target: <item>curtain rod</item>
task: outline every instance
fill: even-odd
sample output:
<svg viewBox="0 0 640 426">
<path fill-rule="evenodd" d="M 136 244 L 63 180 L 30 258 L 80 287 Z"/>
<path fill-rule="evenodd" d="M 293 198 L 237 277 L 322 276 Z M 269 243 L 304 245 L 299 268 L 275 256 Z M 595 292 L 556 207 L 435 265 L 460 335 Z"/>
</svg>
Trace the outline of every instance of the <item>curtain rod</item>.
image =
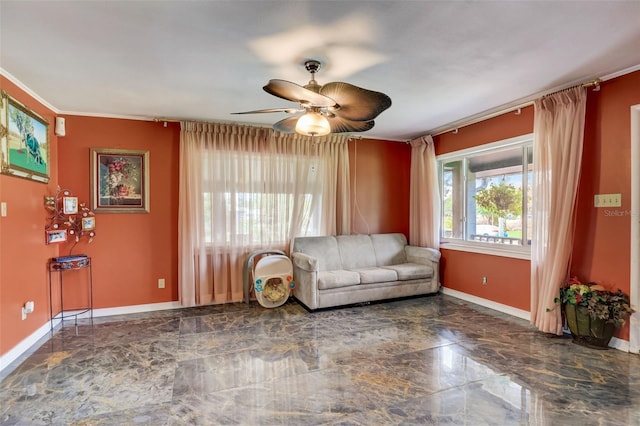
<svg viewBox="0 0 640 426">
<path fill-rule="evenodd" d="M 271 126 L 265 124 L 265 125 L 256 124 L 240 122 L 230 121 L 206 121 L 194 119 L 180 119 L 160 117 L 155 117 L 151 120 L 158 123 L 163 123 L 166 128 L 168 123 L 194 122 L 199 123 L 217 124 L 226 125 L 234 125 L 250 127 L 259 128 L 271 128 Z"/>
<path fill-rule="evenodd" d="M 533 105 L 535 99 L 548 96 L 576 87 L 594 87 L 594 91 L 599 91 L 599 86 L 602 81 L 599 77 L 595 79 L 579 84 L 575 84 L 564 88 L 547 93 L 540 93 L 530 96 L 528 100 L 521 103 L 504 108 L 491 112 L 490 110 L 460 121 L 456 123 L 446 125 L 428 132 L 432 137 L 451 132 L 457 133 L 459 128 L 468 126 L 501 115 L 514 111 L 519 115 L 522 108 Z"/>
<path fill-rule="evenodd" d="M 599 86 L 602 80 L 598 78 L 597 79 L 580 84 L 579 84 L 552 92 L 547 94 L 543 95 L 543 97 L 546 97 L 554 95 L 574 88 L 581 87 L 587 88 L 592 86 L 594 87 L 593 91 L 597 91 L 600 89 Z"/>
<path fill-rule="evenodd" d="M 187 120 L 181 120 L 169 118 L 158 117 L 154 117 L 153 120 L 155 122 L 163 122 L 167 123 L 170 122 L 174 122 L 189 121 Z"/>
<path fill-rule="evenodd" d="M 265 128 L 272 129 L 272 126 L 266 125 L 250 124 L 234 122 L 206 122 L 204 123 L 219 124 L 239 125 L 243 126 L 259 128 Z M 157 123 L 163 123 L 165 128 L 169 122 L 175 123 L 179 123 L 185 121 L 189 121 L 202 122 L 197 120 L 190 120 L 186 119 L 182 120 L 167 118 L 158 117 L 154 117 L 153 121 Z M 363 135 L 356 135 L 350 134 L 346 136 L 351 140 L 359 140 L 363 139 Z M 337 135 L 337 133 L 332 133 L 333 135 Z"/>
</svg>

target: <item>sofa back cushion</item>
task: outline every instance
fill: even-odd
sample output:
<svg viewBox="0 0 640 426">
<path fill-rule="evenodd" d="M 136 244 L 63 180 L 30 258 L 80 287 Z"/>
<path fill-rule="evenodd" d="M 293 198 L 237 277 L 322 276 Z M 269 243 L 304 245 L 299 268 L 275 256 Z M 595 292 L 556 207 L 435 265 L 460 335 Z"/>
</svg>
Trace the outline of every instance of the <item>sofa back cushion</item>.
<svg viewBox="0 0 640 426">
<path fill-rule="evenodd" d="M 319 236 L 317 237 L 298 237 L 294 239 L 293 252 L 300 252 L 316 258 L 318 259 L 318 267 L 319 271 L 330 271 L 343 269 L 341 264 L 340 253 L 338 248 L 338 244 L 335 237 L 331 236 Z"/>
<path fill-rule="evenodd" d="M 393 233 L 391 234 L 372 234 L 371 239 L 375 254 L 377 264 L 375 266 L 385 266 L 401 264 L 407 262 L 405 251 L 405 246 L 407 245 L 407 241 L 405 235 L 401 233 Z"/>
<path fill-rule="evenodd" d="M 376 266 L 376 261 L 375 252 L 369 235 L 343 235 L 335 237 L 337 238 L 343 270 L 351 270 Z"/>
</svg>

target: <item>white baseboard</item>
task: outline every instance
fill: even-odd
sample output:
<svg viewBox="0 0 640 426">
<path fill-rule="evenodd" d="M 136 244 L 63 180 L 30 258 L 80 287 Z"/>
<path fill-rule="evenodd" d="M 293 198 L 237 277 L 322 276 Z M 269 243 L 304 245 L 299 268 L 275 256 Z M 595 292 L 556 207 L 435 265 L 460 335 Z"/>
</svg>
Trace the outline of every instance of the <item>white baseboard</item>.
<svg viewBox="0 0 640 426">
<path fill-rule="evenodd" d="M 51 329 L 51 325 L 50 321 L 48 321 L 30 335 L 24 339 L 11 349 L 0 357 L 0 377 L 2 377 L 3 370 L 25 353 L 42 338 L 48 334 Z"/>
<path fill-rule="evenodd" d="M 612 337 L 611 341 L 609 343 L 609 347 L 614 348 L 620 350 L 624 352 L 630 352 L 630 345 L 629 341 L 624 340 L 616 338 L 617 337 Z"/>
<path fill-rule="evenodd" d="M 51 320 L 47 322 L 7 352 L 0 356 L 0 378 L 2 377 L 5 369 L 30 349 L 51 331 L 52 325 Z M 146 312 L 173 309 L 181 308 L 180 302 L 179 301 L 168 302 L 138 305 L 134 305 L 110 308 L 93 309 L 93 317 L 99 317 Z M 78 318 L 89 318 L 90 312 L 78 315 Z M 59 323 L 60 318 L 52 321 L 55 328 Z"/>
<path fill-rule="evenodd" d="M 475 296 L 455 290 L 444 287 L 441 287 L 441 292 L 444 294 L 482 306 L 504 313 L 529 321 L 530 319 L 530 312 L 519 309 L 506 305 L 495 302 Z"/>
<path fill-rule="evenodd" d="M 440 291 L 444 294 L 482 306 L 504 313 L 529 321 L 530 321 L 530 312 L 522 310 L 475 296 L 455 290 L 442 287 Z M 629 341 L 624 340 L 613 337 L 608 346 L 625 352 L 630 352 L 630 346 Z"/>
<path fill-rule="evenodd" d="M 119 307 L 94 309 L 93 314 L 94 317 L 98 317 L 118 315 L 130 314 L 163 310 L 177 309 L 183 307 L 177 300 L 172 302 L 168 302 L 149 304 L 125 306 Z"/>
</svg>

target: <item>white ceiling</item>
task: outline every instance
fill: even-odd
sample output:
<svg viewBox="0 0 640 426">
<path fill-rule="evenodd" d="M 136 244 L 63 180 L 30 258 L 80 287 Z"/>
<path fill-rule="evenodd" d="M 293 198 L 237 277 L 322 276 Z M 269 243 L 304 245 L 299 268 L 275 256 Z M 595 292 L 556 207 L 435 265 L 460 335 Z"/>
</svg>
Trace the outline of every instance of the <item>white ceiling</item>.
<svg viewBox="0 0 640 426">
<path fill-rule="evenodd" d="M 320 84 L 339 80 L 389 95 L 394 104 L 377 118 L 375 127 L 362 136 L 394 140 L 407 140 L 474 115 L 502 108 L 555 89 L 639 66 L 640 62 L 640 1 L 352 1 L 343 0 L 205 1 L 0 1 L 0 68 L 41 98 L 58 113 L 126 117 L 166 118 L 249 123 L 270 125 L 287 116 L 283 113 L 235 116 L 229 113 L 266 108 L 296 106 L 261 90 L 270 78 L 286 79 L 304 86 L 310 78 L 302 64 L 305 58 L 319 59 L 324 65 L 316 77 Z"/>
</svg>

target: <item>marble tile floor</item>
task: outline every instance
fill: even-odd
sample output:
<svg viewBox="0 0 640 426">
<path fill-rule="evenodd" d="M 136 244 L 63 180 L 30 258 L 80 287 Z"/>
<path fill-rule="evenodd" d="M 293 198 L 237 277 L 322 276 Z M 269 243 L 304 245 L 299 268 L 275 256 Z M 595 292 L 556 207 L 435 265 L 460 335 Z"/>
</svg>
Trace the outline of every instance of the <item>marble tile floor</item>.
<svg viewBox="0 0 640 426">
<path fill-rule="evenodd" d="M 95 319 L 76 328 L 65 324 L 0 382 L 0 424 L 8 425 L 388 425 L 640 425 L 640 356 L 615 350 L 594 350 L 573 344 L 570 338 L 551 337 L 539 332 L 526 321 L 440 294 L 432 296 L 310 313 L 293 301 L 275 310 L 238 303 Z"/>
</svg>

